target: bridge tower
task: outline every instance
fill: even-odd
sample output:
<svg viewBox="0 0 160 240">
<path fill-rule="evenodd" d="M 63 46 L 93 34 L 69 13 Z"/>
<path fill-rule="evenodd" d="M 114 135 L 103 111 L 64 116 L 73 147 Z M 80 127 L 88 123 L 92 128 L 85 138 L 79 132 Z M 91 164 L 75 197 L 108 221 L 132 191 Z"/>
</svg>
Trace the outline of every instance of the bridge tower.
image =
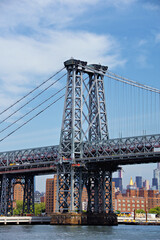
<svg viewBox="0 0 160 240">
<path fill-rule="evenodd" d="M 91 65 L 87 65 L 87 62 L 73 59 L 64 62 L 67 72 L 67 82 L 63 116 L 59 147 L 60 161 L 57 168 L 57 212 L 62 213 L 70 212 L 72 214 L 76 212 L 82 213 L 82 203 L 81 205 L 82 190 L 84 185 L 86 186 L 88 195 L 88 214 L 87 218 L 91 218 L 88 223 L 91 224 L 95 217 L 90 217 L 95 214 L 108 214 L 112 213 L 112 170 L 105 166 L 95 164 L 81 165 L 76 163 L 76 158 L 83 158 L 83 146 L 84 142 L 93 142 L 106 140 L 109 138 L 105 100 L 104 85 L 103 78 L 104 80 L 104 73 L 107 71 L 108 67 L 95 64 Z M 110 223 L 106 219 L 107 224 Z M 58 220 L 59 223 L 62 220 Z M 102 221 L 104 222 L 104 217 Z"/>
</svg>

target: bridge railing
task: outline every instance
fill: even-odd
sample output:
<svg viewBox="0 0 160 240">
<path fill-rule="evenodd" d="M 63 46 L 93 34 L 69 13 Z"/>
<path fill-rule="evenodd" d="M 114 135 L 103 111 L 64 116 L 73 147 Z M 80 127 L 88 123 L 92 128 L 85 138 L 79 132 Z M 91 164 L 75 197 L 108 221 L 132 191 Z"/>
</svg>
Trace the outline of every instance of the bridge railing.
<svg viewBox="0 0 160 240">
<path fill-rule="evenodd" d="M 160 135 L 158 134 L 156 135 L 152 135 L 123 138 L 111 139 L 105 141 L 89 142 L 85 142 L 83 146 L 83 156 L 84 158 L 91 157 L 106 156 L 110 156 L 122 154 L 122 155 L 138 153 L 156 152 L 160 152 Z"/>
<path fill-rule="evenodd" d="M 56 163 L 58 156 L 58 147 L 57 145 L 55 146 L 51 146 L 35 148 L 19 150 L 5 152 L 1 152 L 0 155 L 0 167 L 4 166 L 21 165 L 40 162 L 44 161 L 46 162 L 55 160 Z"/>
</svg>

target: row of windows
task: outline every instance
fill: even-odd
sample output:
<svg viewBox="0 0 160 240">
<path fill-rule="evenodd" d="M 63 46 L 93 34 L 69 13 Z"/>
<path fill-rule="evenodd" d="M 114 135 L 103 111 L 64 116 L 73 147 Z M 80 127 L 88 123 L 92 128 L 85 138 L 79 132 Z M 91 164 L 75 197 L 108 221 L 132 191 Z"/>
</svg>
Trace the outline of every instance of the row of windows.
<svg viewBox="0 0 160 240">
<path fill-rule="evenodd" d="M 128 200 L 124 199 L 120 200 L 122 199 L 118 199 L 118 202 L 122 202 L 120 201 L 125 202 L 129 202 L 136 203 L 134 202 L 141 203 L 139 202 L 144 203 L 144 200 L 139 201 L 141 200 L 132 200 L 126 199 Z"/>
<path fill-rule="evenodd" d="M 135 206 L 135 204 L 130 205 L 132 204 L 127 204 L 128 207 L 133 206 L 131 207 L 135 207 Z M 136 206 L 139 207 L 140 207 L 140 204 L 137 204 Z M 119 203 L 118 206 L 121 207 L 121 203 Z M 144 204 L 142 204 L 141 207 L 144 207 Z M 122 204 L 122 206 L 127 206 L 124 204 Z"/>
</svg>

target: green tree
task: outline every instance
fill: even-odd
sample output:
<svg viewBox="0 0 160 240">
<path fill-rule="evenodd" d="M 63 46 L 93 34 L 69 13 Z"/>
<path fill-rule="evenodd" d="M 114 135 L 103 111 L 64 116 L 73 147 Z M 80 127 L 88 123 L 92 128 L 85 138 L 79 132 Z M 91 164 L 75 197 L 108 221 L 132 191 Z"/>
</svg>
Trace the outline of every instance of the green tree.
<svg viewBox="0 0 160 240">
<path fill-rule="evenodd" d="M 35 203 L 35 216 L 41 215 L 41 214 L 45 212 L 45 203 Z"/>
<path fill-rule="evenodd" d="M 158 206 L 149 210 L 149 213 L 157 214 L 160 215 L 160 207 Z"/>
<path fill-rule="evenodd" d="M 21 215 L 23 211 L 23 201 L 16 201 L 16 207 L 17 208 L 13 209 L 13 215 Z"/>
<path fill-rule="evenodd" d="M 137 208 L 136 213 L 144 213 L 146 212 L 142 209 L 138 209 Z"/>
</svg>

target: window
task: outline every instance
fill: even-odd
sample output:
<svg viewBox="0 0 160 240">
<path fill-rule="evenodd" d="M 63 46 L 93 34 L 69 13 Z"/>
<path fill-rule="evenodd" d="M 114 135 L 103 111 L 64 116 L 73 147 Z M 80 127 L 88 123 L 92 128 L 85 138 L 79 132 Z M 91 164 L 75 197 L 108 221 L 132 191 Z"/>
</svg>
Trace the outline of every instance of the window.
<svg viewBox="0 0 160 240">
<path fill-rule="evenodd" d="M 130 206 L 130 204 L 127 205 Z"/>
<path fill-rule="evenodd" d="M 121 200 L 124 202 L 125 202 L 125 200 Z"/>
<path fill-rule="evenodd" d="M 137 203 L 139 203 L 139 200 L 137 200 Z"/>
<path fill-rule="evenodd" d="M 142 203 L 144 203 L 143 199 L 141 202 Z"/>
<path fill-rule="evenodd" d="M 125 206 L 125 204 L 122 205 Z"/>
<path fill-rule="evenodd" d="M 135 204 L 132 204 L 132 207 L 135 207 Z"/>
<path fill-rule="evenodd" d="M 130 202 L 130 200 L 127 200 L 127 202 Z"/>
<path fill-rule="evenodd" d="M 141 206 L 144 207 L 143 203 Z"/>
<path fill-rule="evenodd" d="M 139 203 L 138 205 L 137 203 L 137 207 L 140 207 Z"/>
<path fill-rule="evenodd" d="M 135 200 L 132 200 L 132 203 L 135 203 Z"/>
<path fill-rule="evenodd" d="M 118 202 L 121 202 L 120 198 L 119 200 L 118 198 Z"/>
</svg>

